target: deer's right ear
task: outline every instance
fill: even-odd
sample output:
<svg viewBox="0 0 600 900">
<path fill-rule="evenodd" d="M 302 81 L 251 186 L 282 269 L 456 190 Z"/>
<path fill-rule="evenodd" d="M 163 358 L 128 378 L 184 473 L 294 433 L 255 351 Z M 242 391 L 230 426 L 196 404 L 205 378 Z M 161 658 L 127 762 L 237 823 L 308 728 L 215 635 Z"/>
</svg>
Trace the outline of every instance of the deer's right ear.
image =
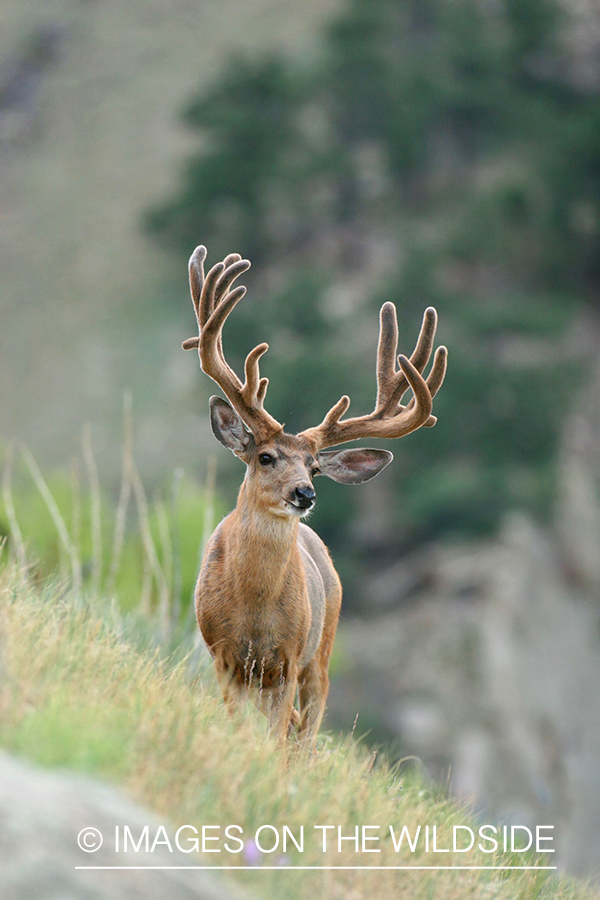
<svg viewBox="0 0 600 900">
<path fill-rule="evenodd" d="M 238 456 L 243 456 L 254 442 L 253 436 L 246 428 L 241 419 L 229 403 L 217 396 L 212 396 L 209 401 L 211 426 L 213 433 L 219 442 Z"/>
</svg>

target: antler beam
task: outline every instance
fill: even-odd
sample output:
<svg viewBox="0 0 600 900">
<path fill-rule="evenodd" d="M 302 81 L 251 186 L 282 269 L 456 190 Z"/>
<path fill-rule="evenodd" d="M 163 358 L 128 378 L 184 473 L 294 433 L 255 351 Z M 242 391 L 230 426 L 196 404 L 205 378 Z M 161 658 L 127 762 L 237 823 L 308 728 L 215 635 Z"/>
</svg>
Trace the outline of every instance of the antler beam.
<svg viewBox="0 0 600 900">
<path fill-rule="evenodd" d="M 236 253 L 229 254 L 223 261 L 215 264 L 205 277 L 204 267 L 207 251 L 204 245 L 199 245 L 190 258 L 189 267 L 190 289 L 199 329 L 199 336 L 185 340 L 182 345 L 183 349 L 198 349 L 202 370 L 218 384 L 258 443 L 282 431 L 284 427 L 265 411 L 263 406 L 269 379 L 260 377 L 259 360 L 268 349 L 268 343 L 261 343 L 249 353 L 245 362 L 245 380 L 244 385 L 228 364 L 224 356 L 222 340 L 222 330 L 227 317 L 246 293 L 246 289 L 243 285 L 231 290 L 234 281 L 244 272 L 250 268 L 251 263 Z"/>
<path fill-rule="evenodd" d="M 419 338 L 410 359 L 403 355 L 397 356 L 398 330 L 396 310 L 393 303 L 387 301 L 380 310 L 380 328 L 376 368 L 377 382 L 377 397 L 374 411 L 366 416 L 342 420 L 350 405 L 349 396 L 343 396 L 329 411 L 320 425 L 300 433 L 319 450 L 366 437 L 399 438 L 423 426 L 430 427 L 438 421 L 431 414 L 433 398 L 441 386 L 446 371 L 447 351 L 443 346 L 437 349 L 429 376 L 424 380 L 422 373 L 430 358 L 437 324 L 437 312 L 430 306 L 425 312 Z M 406 407 L 401 405 L 402 397 L 410 387 L 414 396 Z"/>
</svg>

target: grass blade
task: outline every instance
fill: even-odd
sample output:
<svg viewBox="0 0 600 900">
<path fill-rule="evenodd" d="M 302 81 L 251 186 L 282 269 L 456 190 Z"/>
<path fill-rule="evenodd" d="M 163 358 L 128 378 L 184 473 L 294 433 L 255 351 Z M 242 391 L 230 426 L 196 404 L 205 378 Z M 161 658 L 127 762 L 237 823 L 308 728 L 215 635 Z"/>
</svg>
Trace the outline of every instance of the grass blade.
<svg viewBox="0 0 600 900">
<path fill-rule="evenodd" d="M 21 454 L 37 487 L 45 502 L 58 534 L 59 538 L 70 561 L 73 589 L 76 594 L 81 592 L 82 586 L 82 569 L 80 559 L 60 511 L 52 494 L 33 456 L 26 446 L 20 445 Z"/>
<path fill-rule="evenodd" d="M 131 395 L 127 393 L 124 397 L 123 424 L 124 432 L 124 438 L 122 458 L 122 477 L 120 491 L 115 518 L 115 523 L 109 571 L 105 590 L 111 595 L 114 591 L 119 570 L 121 562 L 129 503 L 132 491 L 131 462 L 133 455 L 133 442 L 132 409 Z"/>
<path fill-rule="evenodd" d="M 12 490 L 12 465 L 14 453 L 14 445 L 11 441 L 7 448 L 6 456 L 3 469 L 2 485 L 3 501 L 11 536 L 15 549 L 15 555 L 19 565 L 22 566 L 26 563 L 25 545 L 16 514 Z"/>
<path fill-rule="evenodd" d="M 101 584 L 103 563 L 102 552 L 101 498 L 98 471 L 92 443 L 91 424 L 89 422 L 84 426 L 82 440 L 83 457 L 85 462 L 88 478 L 90 497 L 91 533 L 92 547 L 92 584 L 94 591 L 99 591 Z"/>
</svg>

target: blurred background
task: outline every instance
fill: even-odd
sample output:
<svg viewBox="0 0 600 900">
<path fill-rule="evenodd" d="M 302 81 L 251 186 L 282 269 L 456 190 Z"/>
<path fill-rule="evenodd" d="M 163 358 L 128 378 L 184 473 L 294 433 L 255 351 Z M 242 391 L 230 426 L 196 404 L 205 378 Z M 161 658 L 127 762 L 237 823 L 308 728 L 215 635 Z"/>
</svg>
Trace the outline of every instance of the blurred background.
<svg viewBox="0 0 600 900">
<path fill-rule="evenodd" d="M 172 615 L 186 622 L 202 536 L 234 502 L 244 467 L 214 443 L 206 416 L 213 385 L 179 345 L 195 331 L 185 264 L 196 243 L 206 243 L 212 263 L 233 249 L 252 259 L 248 295 L 226 326 L 226 353 L 239 369 L 248 350 L 263 339 L 272 347 L 260 367 L 270 379 L 267 409 L 292 432 L 318 423 L 342 393 L 350 394 L 356 415 L 372 409 L 379 306 L 388 299 L 398 304 L 401 351 L 411 353 L 425 306 L 437 306 L 439 340 L 449 347 L 449 374 L 436 403 L 437 425 L 394 444 L 395 463 L 360 489 L 318 482 L 319 505 L 310 522 L 329 545 L 345 586 L 345 606 L 332 672 L 328 728 L 355 732 L 398 758 L 417 754 L 432 776 L 504 823 L 556 825 L 557 862 L 578 874 L 592 875 L 600 857 L 600 11 L 594 0 L 218 0 L 3 0 L 0 12 L 0 449 L 4 467 L 0 528 L 15 548 L 32 543 L 40 571 L 52 571 L 71 551 L 52 523 L 34 460 L 14 450 L 14 439 L 29 447 L 55 497 L 80 558 L 78 579 L 104 585 L 94 508 L 126 509 L 124 491 L 149 504 L 139 550 L 122 515 L 105 565 L 109 589 L 115 589 L 115 541 L 123 546 L 122 603 L 139 589 L 149 610 L 169 590 L 178 597 Z M 138 580 L 133 570 L 142 557 L 148 562 Z"/>
</svg>

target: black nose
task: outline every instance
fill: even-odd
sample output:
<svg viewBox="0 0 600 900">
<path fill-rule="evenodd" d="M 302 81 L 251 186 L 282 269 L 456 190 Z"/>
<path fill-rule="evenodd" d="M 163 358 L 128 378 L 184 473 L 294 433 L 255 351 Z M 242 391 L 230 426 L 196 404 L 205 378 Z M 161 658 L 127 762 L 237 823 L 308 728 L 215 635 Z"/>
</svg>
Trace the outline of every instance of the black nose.
<svg viewBox="0 0 600 900">
<path fill-rule="evenodd" d="M 316 495 L 314 490 L 310 485 L 305 487 L 297 487 L 294 492 L 297 505 L 304 509 L 309 509 L 314 503 Z"/>
</svg>

